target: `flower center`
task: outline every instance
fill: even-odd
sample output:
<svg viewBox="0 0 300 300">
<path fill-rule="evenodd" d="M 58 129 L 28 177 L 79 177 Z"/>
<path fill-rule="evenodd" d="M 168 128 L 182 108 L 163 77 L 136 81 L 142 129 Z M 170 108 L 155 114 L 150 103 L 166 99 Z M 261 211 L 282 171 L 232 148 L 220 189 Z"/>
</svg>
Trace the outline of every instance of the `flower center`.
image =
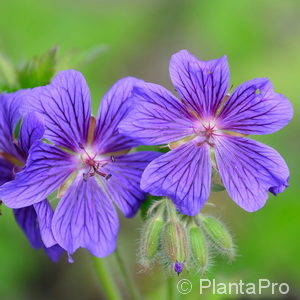
<svg viewBox="0 0 300 300">
<path fill-rule="evenodd" d="M 195 129 L 195 134 L 200 138 L 199 145 L 202 145 L 203 143 L 207 143 L 211 146 L 213 147 L 214 146 L 213 137 L 216 133 L 218 129 L 217 128 L 216 123 L 214 120 L 211 120 L 207 121 L 198 121 L 200 122 L 196 124 Z"/>
<path fill-rule="evenodd" d="M 112 156 L 108 158 L 101 158 L 97 157 L 97 154 L 93 154 L 92 152 L 85 149 L 82 144 L 79 144 L 79 147 L 83 150 L 81 154 L 80 153 L 80 158 L 82 166 L 85 171 L 83 174 L 83 177 L 85 181 L 90 177 L 94 176 L 97 174 L 106 179 L 109 179 L 111 176 L 111 174 L 107 173 L 103 170 L 103 166 L 104 167 L 111 162 L 115 161 L 114 157 Z"/>
<path fill-rule="evenodd" d="M 216 126 L 214 122 L 204 122 L 203 125 L 204 129 L 204 133 L 203 134 L 206 138 L 207 140 L 211 138 L 215 132 L 215 126 Z"/>
</svg>

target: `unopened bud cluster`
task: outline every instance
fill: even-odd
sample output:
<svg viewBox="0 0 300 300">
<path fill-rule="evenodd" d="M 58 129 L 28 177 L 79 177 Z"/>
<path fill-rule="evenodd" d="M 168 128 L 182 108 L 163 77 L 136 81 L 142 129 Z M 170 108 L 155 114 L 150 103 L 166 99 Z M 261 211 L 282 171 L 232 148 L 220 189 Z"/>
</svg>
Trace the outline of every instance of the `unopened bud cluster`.
<svg viewBox="0 0 300 300">
<path fill-rule="evenodd" d="M 205 273 L 209 268 L 212 258 L 216 253 L 224 255 L 233 260 L 235 253 L 235 249 L 231 235 L 222 222 L 212 216 L 207 216 L 200 214 L 193 217 L 180 215 L 176 210 L 172 202 L 167 198 L 155 202 L 148 212 L 148 218 L 144 224 L 140 241 L 139 254 L 141 264 L 146 271 L 157 260 L 167 267 L 168 270 L 179 275 L 183 270 Z"/>
</svg>

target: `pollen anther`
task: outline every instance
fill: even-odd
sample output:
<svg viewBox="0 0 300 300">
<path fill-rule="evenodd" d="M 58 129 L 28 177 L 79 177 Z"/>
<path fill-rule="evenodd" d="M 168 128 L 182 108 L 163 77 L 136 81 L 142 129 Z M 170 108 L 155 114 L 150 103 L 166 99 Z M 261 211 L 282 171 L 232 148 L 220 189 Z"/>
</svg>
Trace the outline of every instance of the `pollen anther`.
<svg viewBox="0 0 300 300">
<path fill-rule="evenodd" d="M 96 174 L 106 179 L 109 179 L 112 175 L 101 170 L 104 167 L 108 164 L 115 161 L 115 159 L 112 155 L 110 158 L 101 159 L 97 159 L 97 154 L 93 155 L 92 155 L 84 148 L 82 144 L 79 144 L 79 146 L 83 151 L 83 152 L 80 157 L 81 163 L 84 169 L 88 169 L 86 170 L 88 171 L 83 173 L 83 178 L 86 182 L 89 177 L 92 177 L 96 175 Z"/>
</svg>

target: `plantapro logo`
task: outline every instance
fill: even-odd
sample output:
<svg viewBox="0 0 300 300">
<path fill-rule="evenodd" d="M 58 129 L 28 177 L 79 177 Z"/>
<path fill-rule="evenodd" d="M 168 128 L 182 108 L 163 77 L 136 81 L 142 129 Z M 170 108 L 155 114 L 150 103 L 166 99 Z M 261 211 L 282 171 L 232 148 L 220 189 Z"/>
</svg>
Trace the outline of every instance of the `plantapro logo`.
<svg viewBox="0 0 300 300">
<path fill-rule="evenodd" d="M 254 283 L 245 283 L 242 279 L 238 282 L 216 282 L 215 278 L 214 280 L 205 279 L 200 279 L 200 294 L 202 294 L 210 289 L 212 294 L 221 295 L 260 295 L 264 293 L 274 295 L 284 295 L 288 294 L 290 289 L 288 283 L 276 283 L 272 282 L 268 279 L 260 279 Z"/>
</svg>

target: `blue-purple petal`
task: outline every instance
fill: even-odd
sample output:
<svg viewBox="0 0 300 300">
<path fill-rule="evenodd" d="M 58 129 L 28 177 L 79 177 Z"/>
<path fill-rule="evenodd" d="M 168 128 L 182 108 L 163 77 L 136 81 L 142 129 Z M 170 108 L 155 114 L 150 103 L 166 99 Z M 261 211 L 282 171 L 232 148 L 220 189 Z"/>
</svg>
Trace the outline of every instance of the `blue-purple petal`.
<svg viewBox="0 0 300 300">
<path fill-rule="evenodd" d="M 37 203 L 32 206 L 34 207 L 37 217 L 37 219 L 39 226 L 41 238 L 46 248 L 47 247 L 51 247 L 56 244 L 52 231 L 52 226 L 53 210 L 48 200 L 44 200 L 42 201 Z"/>
<path fill-rule="evenodd" d="M 229 69 L 226 55 L 220 58 L 208 61 L 201 61 L 186 50 L 182 50 L 172 56 L 170 63 L 170 74 L 172 81 L 184 104 L 188 106 L 193 111 L 203 118 L 213 116 L 216 112 L 225 95 L 226 95 L 229 83 Z"/>
<path fill-rule="evenodd" d="M 57 262 L 64 251 L 56 242 L 50 247 L 46 247 L 42 240 L 39 221 L 42 219 L 38 218 L 35 209 L 32 205 L 27 207 L 18 209 L 13 209 L 16 221 L 25 234 L 32 247 L 35 249 L 43 249 L 53 262 Z"/>
<path fill-rule="evenodd" d="M 45 130 L 42 115 L 41 115 L 37 113 L 29 113 L 24 117 L 20 130 L 18 141 L 18 145 L 25 156 L 27 157 L 30 148 L 34 143 L 42 138 Z"/>
<path fill-rule="evenodd" d="M 77 163 L 71 155 L 54 146 L 38 142 L 31 148 L 27 162 L 24 169 L 16 174 L 16 179 L 6 183 L 0 187 L 0 198 L 9 208 L 19 208 L 31 205 L 42 201 L 60 186 L 75 169 L 76 169 Z"/>
<path fill-rule="evenodd" d="M 265 78 L 259 78 L 244 83 L 237 87 L 236 89 L 226 102 L 220 112 L 218 122 L 220 125 L 220 129 L 230 130 L 244 134 L 267 134 L 272 133 L 280 129 L 289 123 L 293 115 L 293 108 L 289 100 L 282 95 L 274 92 L 271 82 Z"/>
<path fill-rule="evenodd" d="M 149 83 L 141 83 L 133 89 L 133 98 L 134 103 L 133 108 L 127 117 L 120 123 L 119 128 L 121 133 L 128 135 L 146 145 L 151 145 L 164 144 L 175 141 L 193 133 L 193 124 L 194 116 L 187 110 L 183 104 L 164 88 L 158 85 Z"/>
<path fill-rule="evenodd" d="M 82 172 L 77 177 L 64 196 L 60 201 L 54 213 L 52 224 L 53 234 L 59 245 L 63 247 L 71 255 L 80 247 L 86 248 L 94 255 L 98 257 L 103 257 L 108 255 L 115 250 L 118 230 L 119 226 L 118 217 L 111 201 L 102 190 L 96 180 L 94 176 L 84 180 Z"/>
<path fill-rule="evenodd" d="M 4 93 L 0 94 L 0 133 L 1 131 L 0 138 L 0 152 L 10 153 L 16 157 L 18 156 L 15 145 L 13 143 L 14 138 L 13 135 L 15 127 L 20 119 L 21 115 L 20 111 L 22 103 L 22 96 L 24 93 L 23 89 L 19 91 L 14 93 Z"/>
<path fill-rule="evenodd" d="M 4 159 L 0 158 L 0 186 L 5 183 L 13 179 L 14 177 L 13 170 L 14 166 L 11 163 Z"/>
<path fill-rule="evenodd" d="M 156 196 L 166 196 L 171 197 L 174 202 L 181 213 L 188 215 L 193 215 L 197 214 L 208 199 L 210 193 L 211 177 L 211 165 L 209 151 L 209 146 L 206 144 L 199 146 L 196 142 L 192 141 L 185 144 L 176 149 L 169 152 L 159 157 L 150 163 L 146 168 L 142 176 L 141 185 L 142 189 Z"/>
<path fill-rule="evenodd" d="M 154 159 L 161 155 L 159 152 L 143 151 L 115 157 L 115 162 L 108 164 L 105 168 L 105 172 L 113 175 L 107 180 L 103 179 L 102 181 L 107 191 L 107 195 L 118 207 L 126 217 L 132 217 L 140 207 L 140 205 L 145 198 L 145 193 L 140 188 L 140 182 L 142 174 L 146 166 Z"/>
<path fill-rule="evenodd" d="M 284 160 L 279 153 L 270 147 L 258 142 L 246 138 L 232 137 L 220 137 L 215 140 L 215 152 L 218 168 L 224 185 L 230 197 L 241 207 L 245 210 L 251 212 L 258 210 L 264 206 L 268 197 L 268 191 L 276 193 L 281 192 L 288 186 L 289 174 L 289 170 Z"/>
<path fill-rule="evenodd" d="M 13 210 L 16 221 L 21 228 L 25 234 L 32 247 L 36 249 L 43 247 L 43 244 L 40 237 L 40 231 L 38 226 L 36 213 L 34 208 L 32 206 L 22 208 Z"/>
<path fill-rule="evenodd" d="M 140 80 L 130 77 L 126 77 L 116 82 L 104 96 L 100 104 L 95 132 L 95 139 L 94 146 L 98 153 L 116 152 L 122 150 L 127 150 L 138 145 L 136 141 L 130 137 L 120 134 L 118 130 L 118 125 L 127 114 L 133 105 L 130 97 L 131 97 L 133 86 L 142 80 Z"/>
<path fill-rule="evenodd" d="M 65 252 L 65 250 L 57 244 L 54 245 L 48 248 L 46 247 L 44 247 L 44 250 L 49 257 L 53 262 L 58 262 L 58 261 L 63 253 Z"/>
<path fill-rule="evenodd" d="M 89 89 L 84 78 L 80 72 L 72 70 L 59 72 L 49 85 L 32 89 L 24 98 L 26 105 L 22 111 L 25 112 L 36 112 L 40 113 L 44 116 L 46 132 L 45 130 L 45 137 L 57 145 L 65 147 L 75 151 L 80 149 L 80 144 L 85 144 L 87 137 L 91 112 L 91 102 Z"/>
</svg>

